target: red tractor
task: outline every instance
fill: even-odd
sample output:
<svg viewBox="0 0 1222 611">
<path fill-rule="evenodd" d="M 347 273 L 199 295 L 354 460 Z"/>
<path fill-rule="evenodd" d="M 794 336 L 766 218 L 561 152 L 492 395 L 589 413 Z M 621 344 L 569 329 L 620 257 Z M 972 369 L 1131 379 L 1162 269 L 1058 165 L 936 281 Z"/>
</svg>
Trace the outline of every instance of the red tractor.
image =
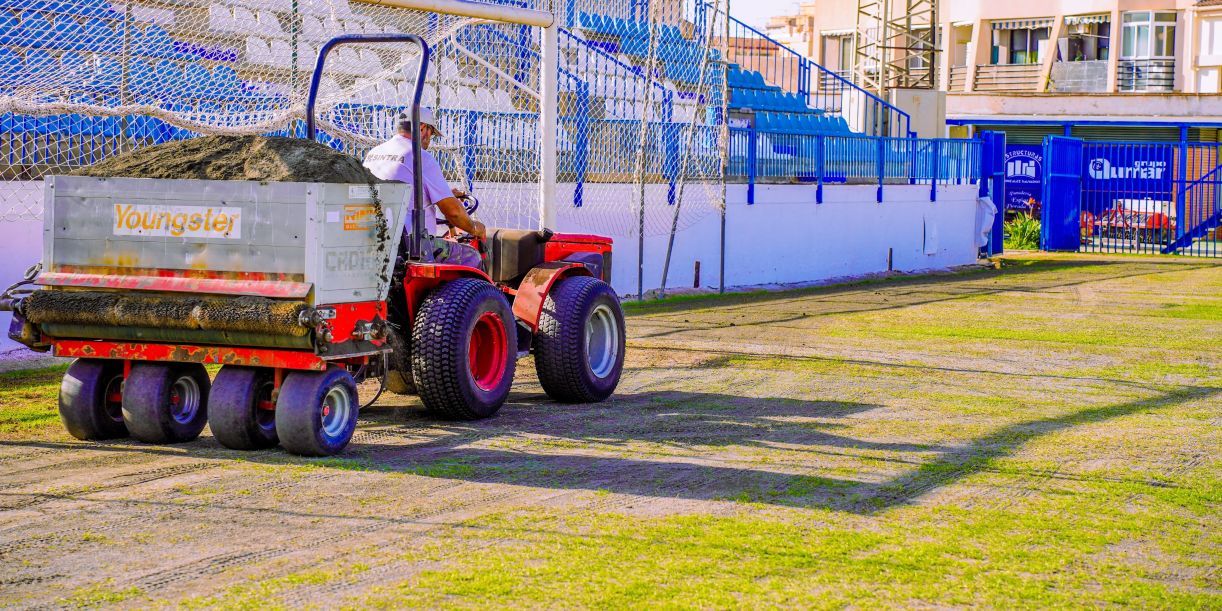
<svg viewBox="0 0 1222 611">
<path fill-rule="evenodd" d="M 482 268 L 434 263 L 426 250 L 420 171 L 417 166 L 411 232 L 390 231 L 389 219 L 406 219 L 405 186 L 50 177 L 44 262 L 0 297 L 0 307 L 15 313 L 9 336 L 35 349 L 75 358 L 62 383 L 58 408 L 68 432 L 82 440 L 129 436 L 154 444 L 195 440 L 207 423 L 221 445 L 242 451 L 280 445 L 296 455 L 321 456 L 341 452 L 352 437 L 360 407 L 356 383 L 361 379 L 379 379 L 391 392 L 417 392 L 426 410 L 446 419 L 480 419 L 494 415 L 507 399 L 518 359 L 533 353 L 540 384 L 549 396 L 560 402 L 598 402 L 613 394 L 621 374 L 625 348 L 624 320 L 617 295 L 609 285 L 612 241 L 604 237 L 494 228 L 484 243 L 465 238 L 482 252 Z M 429 48 L 416 36 L 344 36 L 330 41 L 320 52 L 308 106 L 308 131 L 313 134 L 313 104 L 326 52 L 340 43 L 412 40 L 424 50 L 412 112 L 416 119 Z M 211 381 L 203 365 L 224 365 Z M 413 139 L 419 151 L 419 121 L 414 119 Z"/>
</svg>

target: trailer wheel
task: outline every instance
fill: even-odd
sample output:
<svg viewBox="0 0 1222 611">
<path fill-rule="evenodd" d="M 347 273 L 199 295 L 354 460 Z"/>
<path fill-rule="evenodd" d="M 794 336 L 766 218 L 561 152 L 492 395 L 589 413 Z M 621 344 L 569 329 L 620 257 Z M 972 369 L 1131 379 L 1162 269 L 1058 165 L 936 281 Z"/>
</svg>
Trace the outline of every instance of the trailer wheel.
<svg viewBox="0 0 1222 611">
<path fill-rule="evenodd" d="M 508 302 L 499 289 L 485 281 L 462 277 L 444 284 L 429 294 L 422 303 L 413 330 L 412 371 L 422 402 L 427 410 L 447 418 L 469 420 L 489 417 L 496 413 L 507 399 L 516 367 L 515 319 Z"/>
<path fill-rule="evenodd" d="M 60 417 L 66 429 L 72 436 L 82 440 L 99 440 L 128 437 L 128 430 L 123 420 L 121 402 L 123 379 L 123 366 L 122 361 L 79 359 L 72 363 L 63 377 L 58 400 Z"/>
<path fill-rule="evenodd" d="M 254 450 L 274 447 L 278 442 L 275 421 L 275 413 L 271 399 L 274 385 L 272 372 L 268 369 L 225 365 L 213 381 L 209 399 L 207 418 L 212 434 L 222 446 L 236 450 Z"/>
<path fill-rule="evenodd" d="M 210 382 L 204 367 L 196 363 L 138 363 L 133 366 L 124 387 L 122 402 L 123 417 L 133 438 L 149 443 L 178 443 L 191 441 L 197 438 L 207 423 L 207 410 Z"/>
<path fill-rule="evenodd" d="M 340 367 L 333 367 L 324 372 L 294 372 L 287 375 L 282 383 L 276 403 L 275 426 L 281 445 L 291 453 L 303 456 L 329 456 L 341 452 L 349 442 L 355 430 L 360 406 L 355 383 L 350 373 Z"/>
<path fill-rule="evenodd" d="M 614 392 L 621 376 L 625 349 L 625 324 L 618 297 L 610 286 L 600 280 L 586 276 L 575 276 L 560 281 L 546 296 L 535 340 L 535 365 L 540 382 L 547 395 L 557 401 L 569 403 L 598 402 L 604 400 Z"/>
<path fill-rule="evenodd" d="M 411 369 L 410 342 L 402 333 L 392 327 L 388 332 L 387 341 L 392 351 L 387 356 L 386 364 L 387 368 L 386 389 L 392 393 L 402 395 L 415 395 L 417 391 Z"/>
</svg>

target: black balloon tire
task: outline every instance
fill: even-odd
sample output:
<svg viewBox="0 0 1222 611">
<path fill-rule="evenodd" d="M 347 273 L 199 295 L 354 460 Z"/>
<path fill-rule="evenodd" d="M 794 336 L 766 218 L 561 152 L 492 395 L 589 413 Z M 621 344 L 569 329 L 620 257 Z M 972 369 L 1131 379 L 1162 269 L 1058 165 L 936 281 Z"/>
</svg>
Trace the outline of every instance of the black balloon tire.
<svg viewBox="0 0 1222 611">
<path fill-rule="evenodd" d="M 356 385 L 350 373 L 342 368 L 334 366 L 323 372 L 295 371 L 286 375 L 281 385 L 276 403 L 275 418 L 276 429 L 281 446 L 291 453 L 302 456 L 332 456 L 342 451 L 350 441 L 355 431 L 360 406 Z M 323 426 L 323 402 L 334 388 L 341 388 L 347 392 L 350 412 L 342 430 L 334 434 L 328 434 Z"/>
<path fill-rule="evenodd" d="M 123 417 L 132 438 L 148 443 L 167 444 L 189 442 L 197 438 L 207 423 L 207 408 L 210 386 L 209 378 L 202 364 L 194 363 L 165 363 L 144 362 L 134 364 L 124 385 L 123 396 Z M 199 393 L 195 410 L 186 421 L 181 421 L 174 416 L 171 405 L 171 390 L 177 382 L 186 377 L 194 382 Z"/>
<path fill-rule="evenodd" d="M 58 398 L 58 410 L 64 426 L 73 437 L 83 440 L 103 440 L 127 437 L 129 433 L 122 416 L 120 404 L 108 405 L 107 391 L 121 389 L 123 374 L 123 361 L 95 359 L 77 359 L 69 367 L 62 380 Z"/>
<path fill-rule="evenodd" d="M 269 398 L 274 375 L 270 369 L 227 365 L 221 368 L 213 381 L 208 404 L 208 424 L 213 435 L 221 445 L 233 450 L 256 450 L 275 447 L 279 442 L 275 426 L 275 412 L 258 407 L 260 402 L 266 392 Z"/>
<path fill-rule="evenodd" d="M 541 385 L 548 396 L 557 401 L 567 403 L 587 403 L 603 401 L 613 393 L 621 377 L 625 350 L 625 324 L 618 296 L 608 284 L 590 276 L 574 276 L 563 279 L 554 285 L 546 297 L 539 321 L 534 344 L 536 371 Z M 607 375 L 600 378 L 591 370 L 586 353 L 585 322 L 599 305 L 607 305 L 617 324 L 618 348 L 614 364 Z"/>
<path fill-rule="evenodd" d="M 491 417 L 500 409 L 508 397 L 516 367 L 516 323 L 508 301 L 500 290 L 487 281 L 470 278 L 461 278 L 446 283 L 430 292 L 422 302 L 414 322 L 411 357 L 413 376 L 423 405 L 429 412 L 445 418 L 457 420 L 473 420 Z M 476 383 L 468 363 L 471 338 L 477 322 L 486 313 L 496 313 L 504 326 L 505 337 L 503 373 L 497 383 L 485 389 Z"/>
</svg>

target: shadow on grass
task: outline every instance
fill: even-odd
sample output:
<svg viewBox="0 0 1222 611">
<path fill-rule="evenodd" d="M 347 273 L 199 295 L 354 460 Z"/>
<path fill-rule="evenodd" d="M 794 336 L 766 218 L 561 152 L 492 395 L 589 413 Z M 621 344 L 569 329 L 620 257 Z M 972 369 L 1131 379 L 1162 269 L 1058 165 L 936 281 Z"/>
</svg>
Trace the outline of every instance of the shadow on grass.
<svg viewBox="0 0 1222 611">
<path fill-rule="evenodd" d="M 876 407 L 868 404 L 747 398 L 723 395 L 680 393 L 627 395 L 597 406 L 562 406 L 540 400 L 537 395 L 516 395 L 497 418 L 476 423 L 435 423 L 414 408 L 372 409 L 345 454 L 327 459 L 298 458 L 279 451 L 235 452 L 219 447 L 210 436 L 173 449 L 119 442 L 100 444 L 37 442 L 14 442 L 10 445 L 89 451 L 159 453 L 180 457 L 239 458 L 247 462 L 331 469 L 405 473 L 451 480 L 565 490 L 605 491 L 629 495 L 694 500 L 736 500 L 797 507 L 817 507 L 866 515 L 913 502 L 923 495 L 981 472 L 999 470 L 995 462 L 1019 451 L 1027 442 L 1077 426 L 1216 397 L 1222 388 L 1182 387 L 1144 399 L 1011 424 L 960 447 L 868 441 L 836 434 L 847 426 L 837 420 L 862 414 Z M 812 453 L 826 458 L 825 463 L 846 460 L 879 465 L 887 472 L 903 472 L 885 481 L 808 475 Z M 1131 483 L 1165 486 L 1160 482 L 1138 480 Z M 709 447 L 730 449 L 728 454 L 707 451 Z M 496 441 L 509 439 L 511 447 L 499 448 Z M 0 492 L 0 498 L 23 495 Z M 422 429 L 436 437 L 421 437 Z"/>
</svg>

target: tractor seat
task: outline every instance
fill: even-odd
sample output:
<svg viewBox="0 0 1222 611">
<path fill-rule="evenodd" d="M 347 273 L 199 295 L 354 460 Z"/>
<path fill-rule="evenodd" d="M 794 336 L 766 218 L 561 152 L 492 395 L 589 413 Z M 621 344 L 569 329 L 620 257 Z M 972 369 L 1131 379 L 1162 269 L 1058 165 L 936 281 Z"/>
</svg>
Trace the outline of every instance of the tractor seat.
<svg viewBox="0 0 1222 611">
<path fill-rule="evenodd" d="M 548 230 L 541 231 L 509 229 L 489 229 L 489 254 L 487 263 L 491 278 L 494 282 L 511 283 L 518 281 L 533 268 L 544 262 L 544 246 L 551 238 L 552 232 Z"/>
</svg>

